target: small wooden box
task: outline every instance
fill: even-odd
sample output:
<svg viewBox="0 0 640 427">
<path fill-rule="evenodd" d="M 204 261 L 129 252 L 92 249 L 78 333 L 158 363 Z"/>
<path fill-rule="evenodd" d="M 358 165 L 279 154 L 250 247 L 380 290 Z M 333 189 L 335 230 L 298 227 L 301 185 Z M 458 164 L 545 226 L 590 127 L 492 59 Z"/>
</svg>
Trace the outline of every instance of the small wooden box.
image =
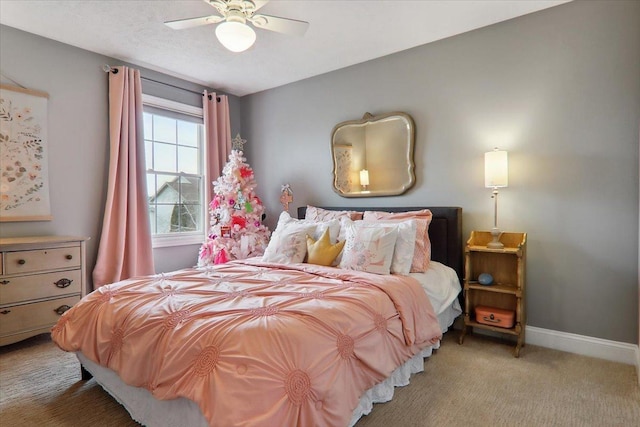
<svg viewBox="0 0 640 427">
<path fill-rule="evenodd" d="M 504 328 L 512 328 L 514 324 L 515 311 L 485 306 L 475 306 L 476 320 L 479 323 Z"/>
</svg>

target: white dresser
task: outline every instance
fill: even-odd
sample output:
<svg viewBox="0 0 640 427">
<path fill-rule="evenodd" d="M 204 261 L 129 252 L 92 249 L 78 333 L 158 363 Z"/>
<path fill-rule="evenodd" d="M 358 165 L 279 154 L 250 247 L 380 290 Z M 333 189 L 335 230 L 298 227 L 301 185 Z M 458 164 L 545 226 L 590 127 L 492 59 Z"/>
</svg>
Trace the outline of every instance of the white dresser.
<svg viewBox="0 0 640 427">
<path fill-rule="evenodd" d="M 0 345 L 10 344 L 49 331 L 63 313 L 80 300 L 86 294 L 86 263 L 85 246 L 86 238 L 67 236 L 44 236 L 36 237 L 0 238 Z"/>
</svg>

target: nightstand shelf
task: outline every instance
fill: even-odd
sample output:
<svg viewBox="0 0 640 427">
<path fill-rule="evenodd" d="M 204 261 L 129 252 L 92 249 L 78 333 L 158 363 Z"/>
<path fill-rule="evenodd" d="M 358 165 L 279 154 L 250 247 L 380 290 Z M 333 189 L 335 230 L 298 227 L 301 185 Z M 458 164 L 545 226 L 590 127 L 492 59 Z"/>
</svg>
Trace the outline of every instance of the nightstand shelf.
<svg viewBox="0 0 640 427">
<path fill-rule="evenodd" d="M 526 317 L 525 308 L 525 289 L 526 233 L 517 233 L 505 232 L 501 234 L 500 240 L 504 245 L 504 249 L 493 249 L 486 246 L 492 239 L 490 232 L 478 231 L 473 230 L 465 248 L 465 271 L 464 290 L 465 298 L 464 321 L 463 329 L 459 341 L 462 345 L 466 334 L 476 328 L 516 336 L 517 342 L 514 352 L 515 357 L 519 356 L 520 348 L 524 345 Z M 475 308 L 479 306 L 490 307 L 496 309 L 508 310 L 513 313 L 514 321 L 512 327 L 506 328 L 478 322 L 476 318 Z M 480 284 L 478 278 L 481 273 L 489 273 L 493 278 L 493 283 L 489 285 Z"/>
<path fill-rule="evenodd" d="M 521 291 L 516 288 L 514 291 L 515 285 L 504 284 L 495 284 L 490 286 L 482 285 L 476 281 L 474 282 L 469 282 L 468 289 L 479 290 L 485 292 L 493 292 L 510 294 L 521 295 Z"/>
<path fill-rule="evenodd" d="M 467 325 L 469 327 L 475 327 L 493 331 L 494 332 L 509 334 L 514 335 L 520 335 L 520 330 L 515 327 L 511 328 L 502 328 L 488 325 L 479 323 L 474 320 L 470 320 Z"/>
<path fill-rule="evenodd" d="M 485 246 L 473 245 L 469 245 L 468 248 L 471 251 L 479 251 L 488 253 L 509 254 L 515 254 L 518 252 L 518 248 L 513 248 L 505 246 L 505 248 L 501 249 L 496 249 L 488 248 Z M 483 232 L 474 232 L 477 233 L 485 233 Z M 520 232 L 516 234 L 521 234 Z M 488 240 L 491 241 L 491 239 Z"/>
</svg>

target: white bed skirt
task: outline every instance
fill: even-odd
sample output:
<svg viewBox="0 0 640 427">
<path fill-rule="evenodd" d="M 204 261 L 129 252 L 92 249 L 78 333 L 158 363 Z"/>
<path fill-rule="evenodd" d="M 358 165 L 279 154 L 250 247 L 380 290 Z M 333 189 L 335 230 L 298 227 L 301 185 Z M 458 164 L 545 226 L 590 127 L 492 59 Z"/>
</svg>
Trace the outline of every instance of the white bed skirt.
<svg viewBox="0 0 640 427">
<path fill-rule="evenodd" d="M 182 425 L 192 427 L 209 427 L 197 404 L 187 398 L 181 398 L 163 401 L 155 399 L 148 390 L 124 384 L 113 371 L 102 367 L 85 358 L 81 353 L 77 353 L 77 357 L 86 369 L 91 372 L 98 383 L 116 400 L 125 407 L 133 419 L 143 425 L 151 427 L 173 427 L 177 425 Z M 395 387 L 408 385 L 410 376 L 424 370 L 424 359 L 430 356 L 433 350 L 439 348 L 439 344 L 428 347 L 395 370 L 389 378 L 370 389 L 362 396 L 353 414 L 349 427 L 354 426 L 362 416 L 370 413 L 374 403 L 389 402 L 393 397 Z"/>
<path fill-rule="evenodd" d="M 391 401 L 394 395 L 394 388 L 409 385 L 411 375 L 424 371 L 424 360 L 432 355 L 433 350 L 437 350 L 440 346 L 440 341 L 436 344 L 424 349 L 395 370 L 387 379 L 371 388 L 361 397 L 358 405 L 354 411 L 349 427 L 354 426 L 361 417 L 370 413 L 373 408 L 373 403 L 381 403 Z M 453 305 L 437 316 L 439 323 L 444 334 L 453 323 L 455 319 L 461 312 L 459 302 L 456 300 Z"/>
<path fill-rule="evenodd" d="M 147 389 L 130 386 L 121 381 L 114 371 L 100 366 L 88 359 L 81 352 L 76 353 L 80 362 L 85 368 L 106 391 L 127 410 L 133 419 L 143 425 L 150 427 L 172 427 L 178 425 L 193 427 L 205 427 L 209 426 L 196 403 L 186 398 L 181 398 L 170 400 L 156 400 Z M 424 359 L 430 357 L 433 350 L 439 348 L 440 342 L 424 349 L 395 370 L 387 379 L 368 390 L 361 398 L 352 416 L 349 427 L 354 426 L 361 417 L 370 413 L 374 403 L 380 403 L 392 400 L 395 387 L 405 386 L 409 384 L 411 375 L 424 371 Z M 457 301 L 437 317 L 444 333 L 460 313 L 460 306 Z"/>
</svg>

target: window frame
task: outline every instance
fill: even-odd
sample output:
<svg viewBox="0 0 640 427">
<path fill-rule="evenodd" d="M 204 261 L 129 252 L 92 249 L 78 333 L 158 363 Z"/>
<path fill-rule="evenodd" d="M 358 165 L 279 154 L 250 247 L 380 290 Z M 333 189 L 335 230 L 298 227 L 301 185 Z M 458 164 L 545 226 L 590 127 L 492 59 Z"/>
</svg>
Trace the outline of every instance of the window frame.
<svg viewBox="0 0 640 427">
<path fill-rule="evenodd" d="M 198 168 L 200 172 L 197 176 L 201 177 L 199 190 L 202 224 L 202 231 L 156 234 L 152 230 L 152 248 L 172 247 L 179 246 L 201 244 L 204 240 L 207 234 L 207 227 L 208 221 L 206 217 L 208 210 L 206 207 L 206 188 L 203 186 L 208 182 L 207 170 L 204 166 L 205 150 L 204 117 L 203 108 L 189 105 L 167 99 L 145 94 L 142 95 L 143 111 L 145 106 L 153 107 L 157 109 L 188 115 L 202 120 L 201 137 L 198 142 Z M 149 172 L 160 173 L 150 168 L 146 168 L 145 175 Z M 194 174 L 181 174 L 179 173 L 175 176 L 194 176 Z"/>
</svg>

